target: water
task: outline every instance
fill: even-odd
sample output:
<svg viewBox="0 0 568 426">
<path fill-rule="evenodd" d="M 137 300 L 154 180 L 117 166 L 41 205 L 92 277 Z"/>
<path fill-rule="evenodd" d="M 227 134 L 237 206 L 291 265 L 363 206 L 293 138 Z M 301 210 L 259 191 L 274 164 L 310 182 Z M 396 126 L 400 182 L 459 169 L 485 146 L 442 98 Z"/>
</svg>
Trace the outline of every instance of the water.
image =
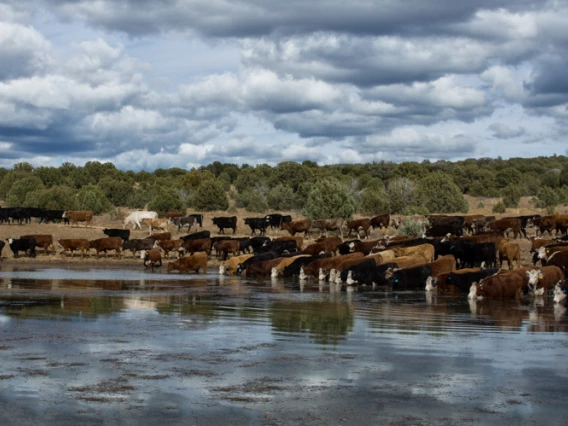
<svg viewBox="0 0 568 426">
<path fill-rule="evenodd" d="M 297 280 L 266 281 L 208 275 L 171 275 L 119 269 L 36 269 L 4 266 L 0 272 L 0 420 L 2 424 L 26 423 L 59 424 L 326 424 L 565 424 L 568 398 L 568 318 L 564 308 L 554 306 L 550 295 L 537 300 L 468 302 L 466 297 L 431 297 L 422 291 L 393 293 L 378 288 L 351 291 L 311 281 L 302 286 Z"/>
</svg>

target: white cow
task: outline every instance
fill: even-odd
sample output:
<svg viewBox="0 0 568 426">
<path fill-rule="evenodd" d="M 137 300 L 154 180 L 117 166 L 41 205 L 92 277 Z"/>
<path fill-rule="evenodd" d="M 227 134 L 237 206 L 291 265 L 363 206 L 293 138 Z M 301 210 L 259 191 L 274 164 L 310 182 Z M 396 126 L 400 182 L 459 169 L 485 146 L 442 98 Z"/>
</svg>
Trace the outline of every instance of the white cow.
<svg viewBox="0 0 568 426">
<path fill-rule="evenodd" d="M 126 228 L 127 224 L 130 223 L 133 225 L 133 229 L 141 229 L 141 220 L 146 218 L 153 219 L 158 218 L 158 213 L 153 211 L 135 211 L 129 215 L 124 219 L 123 228 Z"/>
</svg>

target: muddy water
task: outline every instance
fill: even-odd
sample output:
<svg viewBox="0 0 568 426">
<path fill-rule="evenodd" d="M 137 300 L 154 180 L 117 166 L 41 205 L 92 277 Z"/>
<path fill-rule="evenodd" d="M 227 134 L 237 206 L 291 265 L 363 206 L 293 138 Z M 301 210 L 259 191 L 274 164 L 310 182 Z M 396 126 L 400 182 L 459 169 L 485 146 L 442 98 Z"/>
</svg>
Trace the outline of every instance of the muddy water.
<svg viewBox="0 0 568 426">
<path fill-rule="evenodd" d="M 0 272 L 0 424 L 316 424 L 564 424 L 568 415 L 568 315 L 547 296 L 538 300 L 480 302 L 470 305 L 465 297 L 427 297 L 424 292 L 390 293 L 381 288 L 350 291 L 312 282 L 302 285 L 296 280 L 258 281 L 210 275 L 170 275 L 118 269 L 35 269 L 4 266 Z"/>
</svg>

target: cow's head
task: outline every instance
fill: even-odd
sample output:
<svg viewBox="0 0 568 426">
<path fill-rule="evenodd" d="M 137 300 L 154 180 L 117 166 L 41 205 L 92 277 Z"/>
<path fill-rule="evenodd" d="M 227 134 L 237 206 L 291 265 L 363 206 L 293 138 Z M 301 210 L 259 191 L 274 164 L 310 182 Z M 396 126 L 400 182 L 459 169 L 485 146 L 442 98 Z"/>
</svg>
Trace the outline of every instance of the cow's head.
<svg viewBox="0 0 568 426">
<path fill-rule="evenodd" d="M 353 279 L 353 272 L 354 271 L 350 270 L 347 275 L 346 282 L 347 285 L 351 285 L 359 283 L 358 282 L 358 281 Z"/>
<path fill-rule="evenodd" d="M 554 290 L 554 297 L 553 302 L 556 304 L 562 303 L 566 301 L 567 297 L 568 285 L 564 284 L 564 286 L 562 281 L 558 281 L 555 285 Z"/>
<path fill-rule="evenodd" d="M 326 269 L 320 268 L 319 270 L 318 279 L 321 281 L 325 281 L 327 279 L 328 273 Z"/>
<path fill-rule="evenodd" d="M 426 282 L 425 291 L 430 292 L 434 291 L 437 289 L 436 287 L 433 279 L 432 276 L 429 276 L 426 280 Z"/>
<path fill-rule="evenodd" d="M 278 271 L 279 270 L 275 267 L 274 266 L 271 270 L 271 278 L 277 278 L 279 276 Z"/>
<path fill-rule="evenodd" d="M 305 274 L 304 267 L 301 267 L 300 270 L 299 279 L 301 280 L 305 280 L 307 279 L 307 275 Z"/>
<path fill-rule="evenodd" d="M 224 275 L 226 270 L 227 268 L 228 270 L 228 266 L 222 265 L 220 265 L 219 268 L 219 275 Z"/>
<path fill-rule="evenodd" d="M 473 282 L 470 287 L 470 290 L 468 295 L 468 299 L 473 300 L 477 299 L 478 297 L 478 284 L 477 282 Z"/>
</svg>

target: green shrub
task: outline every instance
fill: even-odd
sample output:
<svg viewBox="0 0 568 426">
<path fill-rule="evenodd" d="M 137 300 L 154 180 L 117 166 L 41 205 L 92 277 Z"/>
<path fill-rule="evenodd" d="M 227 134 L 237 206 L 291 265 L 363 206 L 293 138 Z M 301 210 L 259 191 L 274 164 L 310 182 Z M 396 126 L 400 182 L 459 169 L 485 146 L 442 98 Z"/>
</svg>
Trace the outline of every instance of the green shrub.
<svg viewBox="0 0 568 426">
<path fill-rule="evenodd" d="M 95 215 L 98 215 L 103 213 L 107 213 L 113 210 L 113 206 L 110 202 L 96 185 L 90 184 L 81 188 L 76 195 L 76 201 L 77 209 L 82 210 L 92 210 Z"/>
<path fill-rule="evenodd" d="M 297 197 L 294 193 L 291 187 L 281 184 L 279 184 L 273 188 L 269 191 L 268 191 L 266 199 L 267 199 L 268 207 L 273 210 L 291 210 L 299 208 L 300 204 Z"/>
<path fill-rule="evenodd" d="M 494 213 L 504 213 L 506 212 L 506 208 L 505 204 L 501 201 L 498 202 L 498 203 L 493 206 L 492 211 Z"/>
<path fill-rule="evenodd" d="M 515 208 L 519 206 L 519 202 L 522 195 L 522 192 L 519 186 L 515 184 L 510 184 L 501 190 L 502 200 L 507 208 Z"/>
<path fill-rule="evenodd" d="M 261 190 L 257 189 L 251 190 L 246 190 L 242 193 L 237 194 L 235 198 L 236 204 L 239 208 L 244 208 L 248 211 L 261 213 L 268 210 L 268 204 L 266 198 L 263 194 Z"/>
<path fill-rule="evenodd" d="M 149 202 L 148 207 L 149 210 L 158 212 L 162 217 L 166 212 L 175 211 L 185 211 L 186 207 L 183 202 L 180 198 L 178 192 L 173 189 L 168 189 L 160 192 Z"/>
<path fill-rule="evenodd" d="M 420 237 L 424 234 L 426 222 L 422 222 L 408 219 L 405 224 L 400 227 L 398 231 L 400 235 L 407 236 L 413 238 Z"/>
<path fill-rule="evenodd" d="M 355 203 L 350 193 L 349 188 L 332 178 L 328 178 L 317 181 L 313 184 L 308 196 L 302 212 L 305 217 L 311 220 L 340 217 L 347 219 L 352 217 L 355 210 Z"/>
<path fill-rule="evenodd" d="M 215 179 L 208 179 L 201 183 L 195 192 L 191 200 L 191 203 L 194 208 L 201 211 L 207 211 L 226 210 L 229 206 L 228 200 L 222 184 Z"/>
<path fill-rule="evenodd" d="M 54 186 L 50 188 L 33 191 L 27 194 L 23 205 L 26 207 L 35 207 L 56 210 L 73 210 L 77 209 L 77 202 L 74 190 L 68 187 L 60 186 Z"/>
<path fill-rule="evenodd" d="M 152 194 L 148 191 L 143 189 L 132 189 L 128 195 L 125 202 L 126 206 L 130 208 L 139 209 L 143 209 L 150 202 L 152 198 Z"/>
<path fill-rule="evenodd" d="M 28 193 L 45 188 L 43 183 L 39 177 L 31 175 L 15 181 L 12 185 L 6 197 L 6 204 L 9 206 L 23 206 Z"/>
<path fill-rule="evenodd" d="M 442 172 L 434 172 L 420 180 L 418 189 L 422 203 L 431 213 L 453 213 L 460 212 L 467 213 L 469 209 L 468 203 L 465 200 L 458 186 L 453 181 L 452 176 Z"/>
<path fill-rule="evenodd" d="M 390 212 L 390 203 L 387 195 L 384 189 L 380 190 L 376 190 L 366 189 L 362 194 L 359 199 L 359 207 L 358 209 L 362 214 L 372 216 L 380 214 L 385 214 Z"/>
</svg>

